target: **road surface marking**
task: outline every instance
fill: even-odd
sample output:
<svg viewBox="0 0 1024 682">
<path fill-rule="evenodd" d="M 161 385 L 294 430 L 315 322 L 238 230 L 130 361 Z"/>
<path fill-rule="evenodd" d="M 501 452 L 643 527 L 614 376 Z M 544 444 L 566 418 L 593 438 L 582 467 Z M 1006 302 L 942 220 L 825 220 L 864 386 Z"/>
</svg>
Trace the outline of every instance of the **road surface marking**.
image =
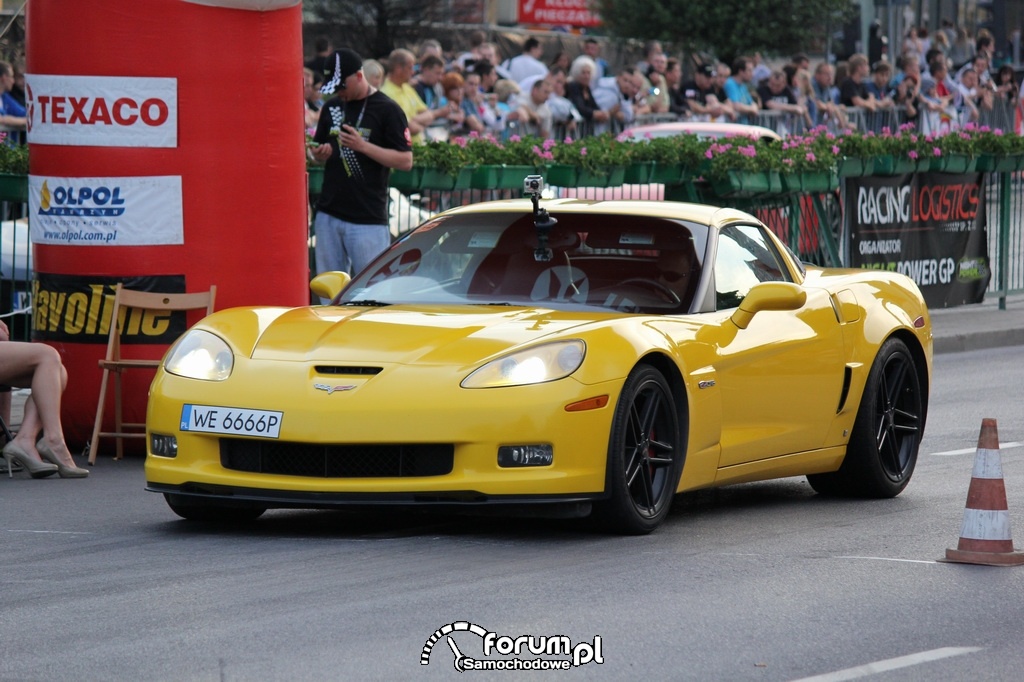
<svg viewBox="0 0 1024 682">
<path fill-rule="evenodd" d="M 856 679 L 880 673 L 899 669 L 955 656 L 976 652 L 983 649 L 979 647 L 946 647 L 895 658 L 878 661 L 859 666 L 811 677 L 802 678 L 793 682 L 838 682 Z"/>
<path fill-rule="evenodd" d="M 941 562 L 933 560 L 921 560 L 903 559 L 884 557 L 858 556 L 839 556 L 840 559 L 852 559 L 873 560 L 884 561 L 931 564 L 937 564 Z"/>
<path fill-rule="evenodd" d="M 976 452 L 978 448 L 968 448 L 950 451 L 930 453 L 933 456 L 951 456 L 968 454 L 972 454 Z M 1001 444 L 999 449 L 1003 450 L 1021 447 L 1024 443 L 1020 442 L 1010 442 Z"/>
</svg>

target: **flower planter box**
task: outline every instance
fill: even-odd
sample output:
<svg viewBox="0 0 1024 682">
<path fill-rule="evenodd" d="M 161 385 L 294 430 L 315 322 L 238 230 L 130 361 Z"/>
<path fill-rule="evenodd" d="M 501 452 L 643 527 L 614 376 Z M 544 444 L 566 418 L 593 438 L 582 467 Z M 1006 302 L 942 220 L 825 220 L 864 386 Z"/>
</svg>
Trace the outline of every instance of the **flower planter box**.
<svg viewBox="0 0 1024 682">
<path fill-rule="evenodd" d="M 809 194 L 819 194 L 833 191 L 838 187 L 839 181 L 837 173 L 829 171 L 813 172 L 791 173 L 782 175 L 783 189 L 789 192 Z"/>
<path fill-rule="evenodd" d="M 945 163 L 942 172 L 953 174 L 969 173 L 975 171 L 978 158 L 962 154 L 949 153 L 944 155 Z"/>
<path fill-rule="evenodd" d="M 651 170 L 649 182 L 665 184 L 677 184 L 683 181 L 687 175 L 686 170 L 682 165 L 668 164 L 664 164 L 660 162 L 655 162 Z"/>
<path fill-rule="evenodd" d="M 838 174 L 842 177 L 859 177 L 873 174 L 874 164 L 874 158 L 847 157 L 843 157 L 838 160 L 837 168 Z"/>
<path fill-rule="evenodd" d="M 419 185 L 421 189 L 449 191 L 453 190 L 466 189 L 470 187 L 473 171 L 473 167 L 467 167 L 454 174 L 448 173 L 432 168 L 424 168 L 421 180 Z"/>
<path fill-rule="evenodd" d="M 582 187 L 615 187 L 620 186 L 624 183 L 625 171 L 625 166 L 614 166 L 596 171 L 591 171 L 581 168 L 578 173 L 576 185 Z"/>
<path fill-rule="evenodd" d="M 976 170 L 983 172 L 1012 172 L 1020 169 L 1024 156 L 1009 155 L 1003 154 L 990 154 L 986 153 L 978 156 L 977 159 Z"/>
<path fill-rule="evenodd" d="M 579 171 L 579 167 L 565 164 L 551 164 L 546 166 L 545 173 L 545 179 L 548 184 L 563 187 L 572 187 L 576 186 Z"/>
<path fill-rule="evenodd" d="M 719 197 L 748 197 L 771 192 L 770 174 L 762 171 L 735 171 L 731 170 L 724 176 L 710 178 L 710 186 L 715 195 Z M 779 179 L 780 188 L 781 192 L 781 177 L 776 174 Z"/>
<path fill-rule="evenodd" d="M 654 162 L 636 162 L 625 167 L 624 182 L 631 184 L 645 184 L 651 182 L 651 177 L 654 165 Z"/>
<path fill-rule="evenodd" d="M 901 175 L 915 172 L 918 167 L 918 162 L 908 157 L 899 157 L 888 155 L 874 158 L 873 171 L 874 175 L 888 176 Z"/>
<path fill-rule="evenodd" d="M 524 165 L 503 165 L 499 176 L 498 183 L 496 187 L 500 189 L 517 189 L 522 190 L 524 180 L 527 176 L 537 174 L 544 174 L 534 166 Z"/>
<path fill-rule="evenodd" d="M 27 203 L 28 199 L 28 176 L 3 173 L 0 173 L 0 200 L 5 201 L 23 203 Z"/>
<path fill-rule="evenodd" d="M 423 168 L 417 167 L 413 167 L 410 171 L 392 170 L 390 176 L 390 186 L 402 191 L 408 192 L 420 189 L 420 181 L 422 177 Z"/>
<path fill-rule="evenodd" d="M 307 169 L 307 178 L 308 194 L 315 196 L 320 194 L 322 190 L 324 171 L 323 167 L 311 167 Z"/>
<path fill-rule="evenodd" d="M 480 165 L 473 170 L 470 182 L 470 187 L 474 189 L 497 189 L 502 172 L 502 166 L 498 165 Z"/>
</svg>

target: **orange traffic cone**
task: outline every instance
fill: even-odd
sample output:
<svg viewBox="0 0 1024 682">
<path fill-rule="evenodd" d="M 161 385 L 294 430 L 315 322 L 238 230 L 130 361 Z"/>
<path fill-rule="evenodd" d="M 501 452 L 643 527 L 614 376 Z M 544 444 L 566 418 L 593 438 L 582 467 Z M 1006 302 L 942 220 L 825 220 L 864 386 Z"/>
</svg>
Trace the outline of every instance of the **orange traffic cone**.
<svg viewBox="0 0 1024 682">
<path fill-rule="evenodd" d="M 957 549 L 947 549 L 945 560 L 951 562 L 999 566 L 1024 565 L 1024 553 L 1014 551 L 1010 528 L 1010 522 L 1002 470 L 996 420 L 987 418 L 982 421 L 975 461 Z"/>
</svg>

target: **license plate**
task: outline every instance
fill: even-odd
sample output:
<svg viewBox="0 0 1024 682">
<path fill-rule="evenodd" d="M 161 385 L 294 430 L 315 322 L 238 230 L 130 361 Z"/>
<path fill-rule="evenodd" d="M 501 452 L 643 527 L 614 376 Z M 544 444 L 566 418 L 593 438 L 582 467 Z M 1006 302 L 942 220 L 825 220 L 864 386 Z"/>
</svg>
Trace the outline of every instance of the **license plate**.
<svg viewBox="0 0 1024 682">
<path fill-rule="evenodd" d="M 186 431 L 249 436 L 278 439 L 284 412 L 255 410 L 229 407 L 186 404 L 182 409 L 180 430 Z"/>
</svg>

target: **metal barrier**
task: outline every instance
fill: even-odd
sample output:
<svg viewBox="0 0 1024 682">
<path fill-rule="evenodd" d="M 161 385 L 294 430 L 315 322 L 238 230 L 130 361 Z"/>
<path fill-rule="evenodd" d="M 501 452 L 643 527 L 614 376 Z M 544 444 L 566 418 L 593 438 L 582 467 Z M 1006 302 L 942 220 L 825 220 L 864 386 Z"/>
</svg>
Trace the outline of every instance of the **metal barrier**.
<svg viewBox="0 0 1024 682">
<path fill-rule="evenodd" d="M 797 135 L 807 133 L 807 126 L 806 122 L 802 116 L 794 113 L 775 110 L 770 110 L 762 109 L 758 113 L 754 120 L 754 124 L 760 126 L 771 129 L 783 137 L 796 134 Z"/>
<path fill-rule="evenodd" d="M 0 316 L 9 328 L 11 340 L 28 340 L 31 332 L 31 292 L 34 275 L 30 235 L 25 203 L 0 202 L 0 294 Z"/>
<path fill-rule="evenodd" d="M 982 109 L 979 113 L 979 125 L 987 126 L 994 129 L 998 129 L 1009 132 L 1012 131 L 1017 132 L 1017 113 L 1020 102 L 1010 102 L 1003 98 L 999 98 L 993 105 L 993 109 Z"/>
</svg>

